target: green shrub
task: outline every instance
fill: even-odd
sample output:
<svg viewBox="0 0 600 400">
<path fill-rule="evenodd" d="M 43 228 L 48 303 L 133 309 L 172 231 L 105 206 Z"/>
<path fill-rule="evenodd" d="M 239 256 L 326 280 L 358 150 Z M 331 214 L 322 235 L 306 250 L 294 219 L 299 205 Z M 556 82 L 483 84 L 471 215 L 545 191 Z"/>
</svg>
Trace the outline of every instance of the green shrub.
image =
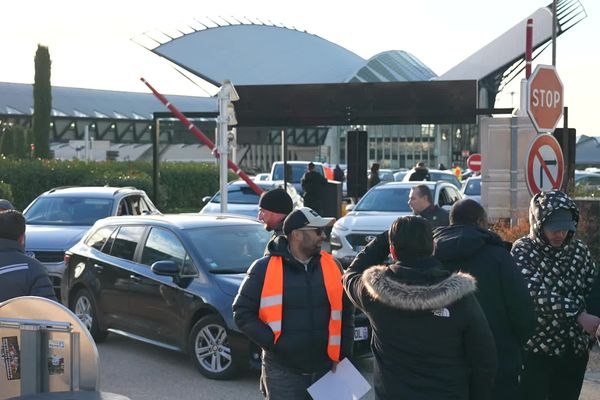
<svg viewBox="0 0 600 400">
<path fill-rule="evenodd" d="M 0 180 L 0 198 L 8 200 L 12 203 L 14 200 L 11 185 Z"/>
<path fill-rule="evenodd" d="M 0 158 L 0 180 L 7 186 L 0 186 L 0 193 L 4 190 L 10 190 L 11 195 L 6 195 L 18 209 L 23 209 L 40 194 L 54 187 L 67 186 L 102 186 L 107 185 L 120 187 L 131 186 L 144 190 L 151 198 L 153 195 L 152 164 L 147 162 L 86 162 L 75 160 L 64 161 L 54 160 L 26 159 L 17 159 Z M 163 163 L 160 167 L 159 199 L 152 198 L 162 212 L 187 211 L 199 211 L 202 205 L 202 197 L 211 196 L 219 189 L 219 175 L 218 166 L 212 163 Z M 229 173 L 229 181 L 236 178 L 235 174 Z"/>
</svg>

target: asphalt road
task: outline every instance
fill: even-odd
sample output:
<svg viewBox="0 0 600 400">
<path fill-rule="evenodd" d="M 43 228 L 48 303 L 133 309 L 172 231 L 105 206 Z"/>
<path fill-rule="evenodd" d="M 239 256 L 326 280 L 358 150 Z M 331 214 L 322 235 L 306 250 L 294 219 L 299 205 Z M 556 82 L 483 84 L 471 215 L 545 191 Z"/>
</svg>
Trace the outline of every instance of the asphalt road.
<svg viewBox="0 0 600 400">
<path fill-rule="evenodd" d="M 258 387 L 259 371 L 246 371 L 234 381 L 218 381 L 205 378 L 196 371 L 186 355 L 115 335 L 111 333 L 105 342 L 98 345 L 101 376 L 100 391 L 124 395 L 133 400 L 163 400 L 167 399 L 186 400 L 190 399 L 199 400 L 203 399 L 218 400 L 263 400 Z M 356 366 L 361 371 L 368 381 L 371 381 L 371 357 L 358 362 Z M 373 400 L 372 391 L 364 399 Z"/>
<path fill-rule="evenodd" d="M 199 400 L 205 399 L 216 400 L 263 400 L 258 388 L 259 371 L 246 371 L 234 381 L 216 381 L 205 378 L 195 370 L 186 355 L 111 334 L 104 343 L 98 344 L 101 374 L 100 391 L 117 393 L 128 397 L 132 400 L 163 400 L 167 399 L 186 400 L 190 399 Z M 600 399 L 600 354 L 597 349 L 592 353 L 581 395 L 580 400 Z M 360 360 L 355 364 L 368 381 L 372 382 L 372 358 Z M 363 400 L 373 400 L 372 389 Z"/>
</svg>

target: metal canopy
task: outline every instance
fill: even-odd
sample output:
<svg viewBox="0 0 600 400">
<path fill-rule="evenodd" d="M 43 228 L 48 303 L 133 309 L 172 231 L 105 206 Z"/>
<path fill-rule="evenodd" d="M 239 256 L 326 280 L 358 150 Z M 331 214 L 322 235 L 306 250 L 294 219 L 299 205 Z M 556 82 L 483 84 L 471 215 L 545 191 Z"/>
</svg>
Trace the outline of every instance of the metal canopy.
<svg viewBox="0 0 600 400">
<path fill-rule="evenodd" d="M 331 125 L 367 125 L 475 123 L 477 96 L 477 80 L 458 80 L 451 81 L 354 83 L 287 85 L 257 85 L 235 86 L 240 98 L 235 104 L 238 126 L 285 126 L 290 127 Z"/>
</svg>

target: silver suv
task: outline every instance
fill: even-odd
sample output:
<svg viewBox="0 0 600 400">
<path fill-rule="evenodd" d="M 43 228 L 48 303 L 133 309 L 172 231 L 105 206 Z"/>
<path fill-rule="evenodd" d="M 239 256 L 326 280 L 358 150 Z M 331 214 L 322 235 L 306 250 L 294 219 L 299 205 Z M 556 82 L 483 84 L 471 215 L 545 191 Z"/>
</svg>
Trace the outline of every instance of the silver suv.
<svg viewBox="0 0 600 400">
<path fill-rule="evenodd" d="M 388 229 L 394 220 L 401 216 L 414 214 L 408 205 L 409 192 L 414 186 L 425 184 L 429 187 L 433 196 L 434 205 L 449 209 L 454 202 L 461 200 L 463 196 L 453 184 L 443 181 L 434 182 L 426 181 L 414 181 L 412 182 L 384 182 L 374 187 L 366 193 L 356 205 L 350 208 L 349 212 L 342 218 L 337 221 L 333 227 L 330 239 L 332 254 L 343 266 L 348 266 L 357 254 L 377 235 Z"/>
<path fill-rule="evenodd" d="M 49 190 L 37 197 L 23 212 L 27 222 L 25 251 L 36 258 L 45 265 L 58 295 L 64 268 L 64 252 L 77 243 L 89 228 L 98 220 L 109 216 L 124 215 L 136 215 L 160 213 L 144 191 L 131 187 L 60 187 Z"/>
</svg>

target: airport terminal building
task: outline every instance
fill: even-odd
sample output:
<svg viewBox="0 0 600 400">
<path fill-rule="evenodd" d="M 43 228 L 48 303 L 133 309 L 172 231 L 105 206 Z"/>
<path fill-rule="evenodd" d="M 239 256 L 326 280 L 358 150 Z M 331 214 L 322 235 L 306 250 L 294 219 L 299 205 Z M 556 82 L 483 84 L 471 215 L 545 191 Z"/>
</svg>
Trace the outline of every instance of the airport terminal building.
<svg viewBox="0 0 600 400">
<path fill-rule="evenodd" d="M 400 50 L 386 51 L 365 59 L 349 50 L 316 35 L 287 27 L 251 21 L 231 21 L 200 23 L 189 33 L 144 47 L 170 61 L 181 71 L 218 87 L 227 79 L 235 85 L 286 85 L 412 82 L 476 80 L 476 107 L 483 110 L 493 110 L 497 93 L 511 80 L 520 75 L 524 67 L 525 24 L 528 17 L 536 20 L 533 42 L 535 56 L 545 48 L 551 38 L 552 15 L 549 7 L 543 7 L 528 16 L 500 36 L 439 77 L 414 55 Z M 367 156 L 370 163 L 378 162 L 385 168 L 410 168 L 420 161 L 434 167 L 441 163 L 449 167 L 453 163 L 464 165 L 466 158 L 479 150 L 479 131 L 476 118 L 468 123 L 448 123 L 340 125 L 239 127 L 237 131 L 233 157 L 243 169 L 265 172 L 273 161 L 281 159 L 281 131 L 286 131 L 288 159 L 325 161 L 334 164 L 347 162 L 346 139 L 348 130 L 365 130 L 368 134 Z M 75 88 L 52 87 L 52 124 L 50 128 L 52 148 L 55 158 L 81 158 L 81 144 L 87 136 L 93 141 L 92 159 L 152 159 L 152 135 L 159 131 L 159 156 L 162 161 L 212 161 L 210 151 L 173 118 L 166 115 L 164 107 L 152 94 L 132 93 Z M 31 125 L 33 102 L 31 84 L 0 83 L 0 133 L 16 124 Z M 194 122 L 213 141 L 217 108 L 217 97 L 169 96 L 169 100 L 180 110 L 194 116 Z M 586 16 L 578 0 L 560 0 L 558 18 L 559 36 Z"/>
</svg>

